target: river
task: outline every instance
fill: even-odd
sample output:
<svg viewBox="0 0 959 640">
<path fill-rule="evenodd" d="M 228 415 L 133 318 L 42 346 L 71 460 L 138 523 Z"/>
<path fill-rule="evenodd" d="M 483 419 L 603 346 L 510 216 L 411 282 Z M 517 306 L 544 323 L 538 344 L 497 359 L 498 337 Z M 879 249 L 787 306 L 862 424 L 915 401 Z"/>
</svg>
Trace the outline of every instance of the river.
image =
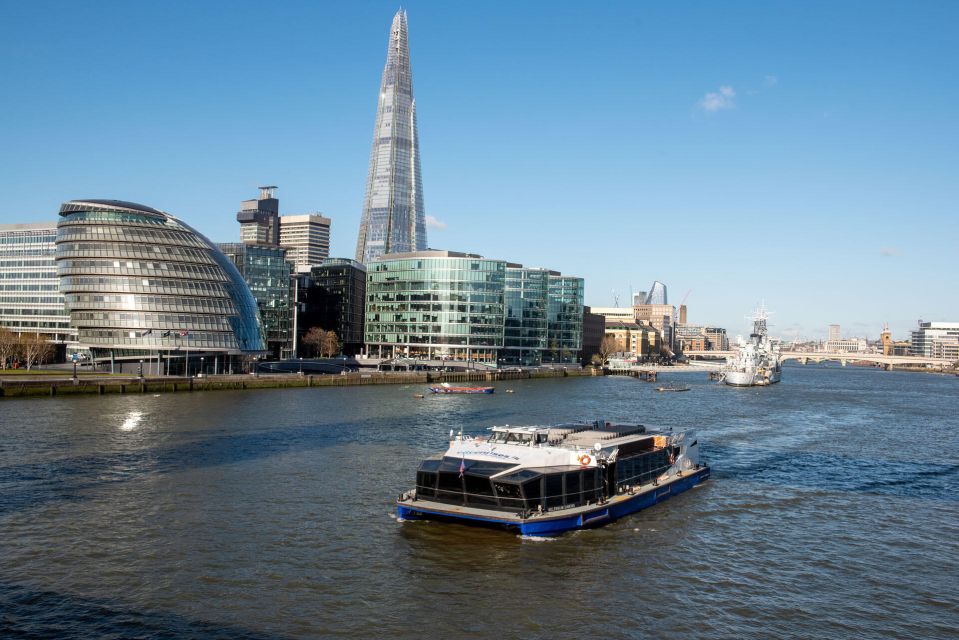
<svg viewBox="0 0 959 640">
<path fill-rule="evenodd" d="M 957 638 L 959 614 L 959 378 L 848 367 L 788 366 L 781 385 L 742 390 L 707 382 L 705 374 L 665 374 L 661 379 L 690 383 L 689 393 L 655 393 L 654 385 L 621 377 L 499 382 L 494 396 L 414 397 L 423 387 L 380 386 L 0 400 L 0 637 L 113 638 L 573 638 L 598 637 Z M 445 448 L 450 426 L 476 434 L 492 424 L 547 423 L 602 418 L 698 429 L 702 452 L 714 471 L 705 485 L 606 527 L 544 540 L 526 539 L 501 531 L 427 522 L 396 522 L 391 500 L 412 485 L 418 460 Z"/>
</svg>

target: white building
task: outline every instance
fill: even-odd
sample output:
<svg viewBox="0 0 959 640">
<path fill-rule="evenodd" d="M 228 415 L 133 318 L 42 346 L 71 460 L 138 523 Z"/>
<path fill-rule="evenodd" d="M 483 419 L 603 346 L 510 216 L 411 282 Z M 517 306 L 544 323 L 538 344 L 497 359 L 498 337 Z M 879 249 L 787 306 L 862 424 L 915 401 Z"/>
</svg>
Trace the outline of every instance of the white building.
<svg viewBox="0 0 959 640">
<path fill-rule="evenodd" d="M 331 220 L 319 214 L 305 214 L 303 215 L 279 216 L 279 245 L 287 249 L 287 260 L 294 264 L 295 271 L 301 273 L 308 273 L 311 267 L 319 264 L 329 256 L 330 232 Z"/>
<path fill-rule="evenodd" d="M 920 322 L 917 330 L 912 331 L 911 336 L 911 351 L 913 355 L 918 355 L 932 357 L 933 351 L 933 344 L 935 340 L 940 340 L 947 341 L 951 339 L 959 339 L 959 322 Z"/>
</svg>

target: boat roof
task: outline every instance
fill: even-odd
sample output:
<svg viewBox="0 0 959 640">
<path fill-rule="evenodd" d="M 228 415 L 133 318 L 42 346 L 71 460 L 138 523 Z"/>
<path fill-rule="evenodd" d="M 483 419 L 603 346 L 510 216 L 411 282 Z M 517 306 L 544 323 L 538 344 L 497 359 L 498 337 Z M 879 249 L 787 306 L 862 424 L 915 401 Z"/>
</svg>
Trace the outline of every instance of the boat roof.
<svg viewBox="0 0 959 640">
<path fill-rule="evenodd" d="M 665 433 L 666 430 L 651 428 L 639 423 L 613 423 L 603 420 L 589 423 L 577 423 L 546 426 L 495 426 L 490 429 L 494 432 L 504 433 L 536 434 L 547 433 L 548 445 L 557 446 L 582 447 L 587 448 L 592 447 L 597 443 L 601 443 L 603 447 L 614 446 L 627 442 Z"/>
</svg>

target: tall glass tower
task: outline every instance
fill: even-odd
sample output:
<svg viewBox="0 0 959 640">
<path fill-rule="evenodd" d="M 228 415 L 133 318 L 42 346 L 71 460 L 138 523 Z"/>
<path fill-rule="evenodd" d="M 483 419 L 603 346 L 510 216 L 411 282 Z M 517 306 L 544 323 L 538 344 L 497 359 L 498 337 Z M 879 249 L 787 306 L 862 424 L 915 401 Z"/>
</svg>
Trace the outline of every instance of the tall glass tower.
<svg viewBox="0 0 959 640">
<path fill-rule="evenodd" d="M 365 198 L 356 251 L 356 261 L 366 264 L 382 254 L 425 250 L 427 247 L 415 105 L 409 56 L 406 13 L 402 9 L 393 17 L 386 62 L 381 82 Z"/>
</svg>

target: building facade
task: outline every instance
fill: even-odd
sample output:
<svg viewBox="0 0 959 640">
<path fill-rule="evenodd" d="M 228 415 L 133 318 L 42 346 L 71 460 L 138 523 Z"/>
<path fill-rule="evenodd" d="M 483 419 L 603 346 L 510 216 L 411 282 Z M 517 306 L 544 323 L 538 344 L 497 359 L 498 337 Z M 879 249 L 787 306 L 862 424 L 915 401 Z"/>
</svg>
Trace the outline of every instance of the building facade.
<svg viewBox="0 0 959 640">
<path fill-rule="evenodd" d="M 356 249 L 356 261 L 367 264 L 379 255 L 426 250 L 427 244 L 415 103 L 408 45 L 407 15 L 401 8 L 394 17 L 390 33 L 386 63 L 381 81 L 364 204 Z"/>
<path fill-rule="evenodd" d="M 959 322 L 926 322 L 920 321 L 918 329 L 911 332 L 911 351 L 912 355 L 916 355 L 932 357 L 933 349 L 933 342 L 936 340 L 948 340 L 954 338 L 959 338 Z"/>
<path fill-rule="evenodd" d="M 113 371 L 123 363 L 147 362 L 146 372 L 193 374 L 201 367 L 211 372 L 227 371 L 246 366 L 248 358 L 266 352 L 265 338 L 255 299 L 236 267 L 213 243 L 181 221 L 161 211 L 138 204 L 114 200 L 74 200 L 61 205 L 56 244 L 56 260 L 61 289 L 81 346 L 87 347 L 96 361 L 109 362 Z"/>
<path fill-rule="evenodd" d="M 66 345 L 76 344 L 77 331 L 71 324 L 64 297 L 60 291 L 55 258 L 57 226 L 55 222 L 0 225 L 0 325 L 18 335 L 27 334 L 39 334 L 58 346 L 57 359 L 62 359 Z"/>
<path fill-rule="evenodd" d="M 499 360 L 502 365 L 536 366 L 542 363 L 543 354 L 548 344 L 547 323 L 547 315 L 549 296 L 549 271 L 539 268 L 527 268 L 514 264 L 507 264 L 505 291 L 506 309 L 503 347 Z"/>
<path fill-rule="evenodd" d="M 504 341 L 506 261 L 485 259 L 477 255 L 448 251 L 431 250 L 419 252 L 381 255 L 368 265 L 365 340 L 369 356 L 386 358 L 443 359 L 482 363 L 495 366 Z"/>
<path fill-rule="evenodd" d="M 668 300 L 666 285 L 658 281 L 654 281 L 650 288 L 645 300 L 644 304 L 649 305 L 668 305 Z"/>
<path fill-rule="evenodd" d="M 635 321 L 642 323 L 648 324 L 656 328 L 660 332 L 663 346 L 668 347 L 673 344 L 673 319 L 675 308 L 668 304 L 650 303 L 648 304 L 634 306 Z M 650 296 L 656 291 L 656 285 L 661 283 L 654 283 Z M 665 289 L 663 288 L 662 295 L 665 296 Z"/>
<path fill-rule="evenodd" d="M 291 265 L 286 259 L 286 250 L 277 246 L 255 245 L 239 243 L 223 243 L 217 247 L 232 261 L 249 287 L 256 303 L 264 329 L 268 357 L 280 359 L 293 356 L 293 317 Z"/>
<path fill-rule="evenodd" d="M 304 214 L 298 215 L 279 216 L 279 244 L 287 250 L 287 260 L 293 264 L 294 270 L 298 273 L 308 273 L 313 266 L 321 264 L 329 255 L 331 220 L 319 214 Z"/>
<path fill-rule="evenodd" d="M 547 347 L 543 355 L 543 363 L 562 364 L 571 364 L 576 362 L 582 346 L 582 329 L 584 302 L 584 280 L 578 277 L 564 276 L 557 272 L 550 272 L 548 288 Z"/>
<path fill-rule="evenodd" d="M 591 364 L 593 356 L 599 354 L 601 346 L 602 340 L 605 334 L 605 324 L 606 320 L 604 316 L 593 312 L 591 307 L 585 306 L 583 313 L 582 347 L 580 352 L 579 359 L 582 364 Z"/>
<path fill-rule="evenodd" d="M 299 276 L 299 303 L 300 312 L 297 324 L 299 355 L 305 354 L 301 338 L 313 327 L 335 332 L 341 343 L 343 354 L 357 355 L 363 349 L 367 270 L 364 265 L 353 260 L 340 258 L 330 258 L 313 267 L 308 275 Z"/>
<path fill-rule="evenodd" d="M 242 243 L 276 247 L 279 243 L 279 200 L 273 196 L 277 186 L 260 186 L 260 198 L 243 201 L 241 205 L 241 209 L 237 214 L 236 218 L 240 225 L 240 238 Z"/>
<path fill-rule="evenodd" d="M 713 350 L 724 351 L 729 350 L 729 341 L 726 329 L 718 327 L 704 327 L 704 333 L 707 339 L 707 350 Z"/>
</svg>

